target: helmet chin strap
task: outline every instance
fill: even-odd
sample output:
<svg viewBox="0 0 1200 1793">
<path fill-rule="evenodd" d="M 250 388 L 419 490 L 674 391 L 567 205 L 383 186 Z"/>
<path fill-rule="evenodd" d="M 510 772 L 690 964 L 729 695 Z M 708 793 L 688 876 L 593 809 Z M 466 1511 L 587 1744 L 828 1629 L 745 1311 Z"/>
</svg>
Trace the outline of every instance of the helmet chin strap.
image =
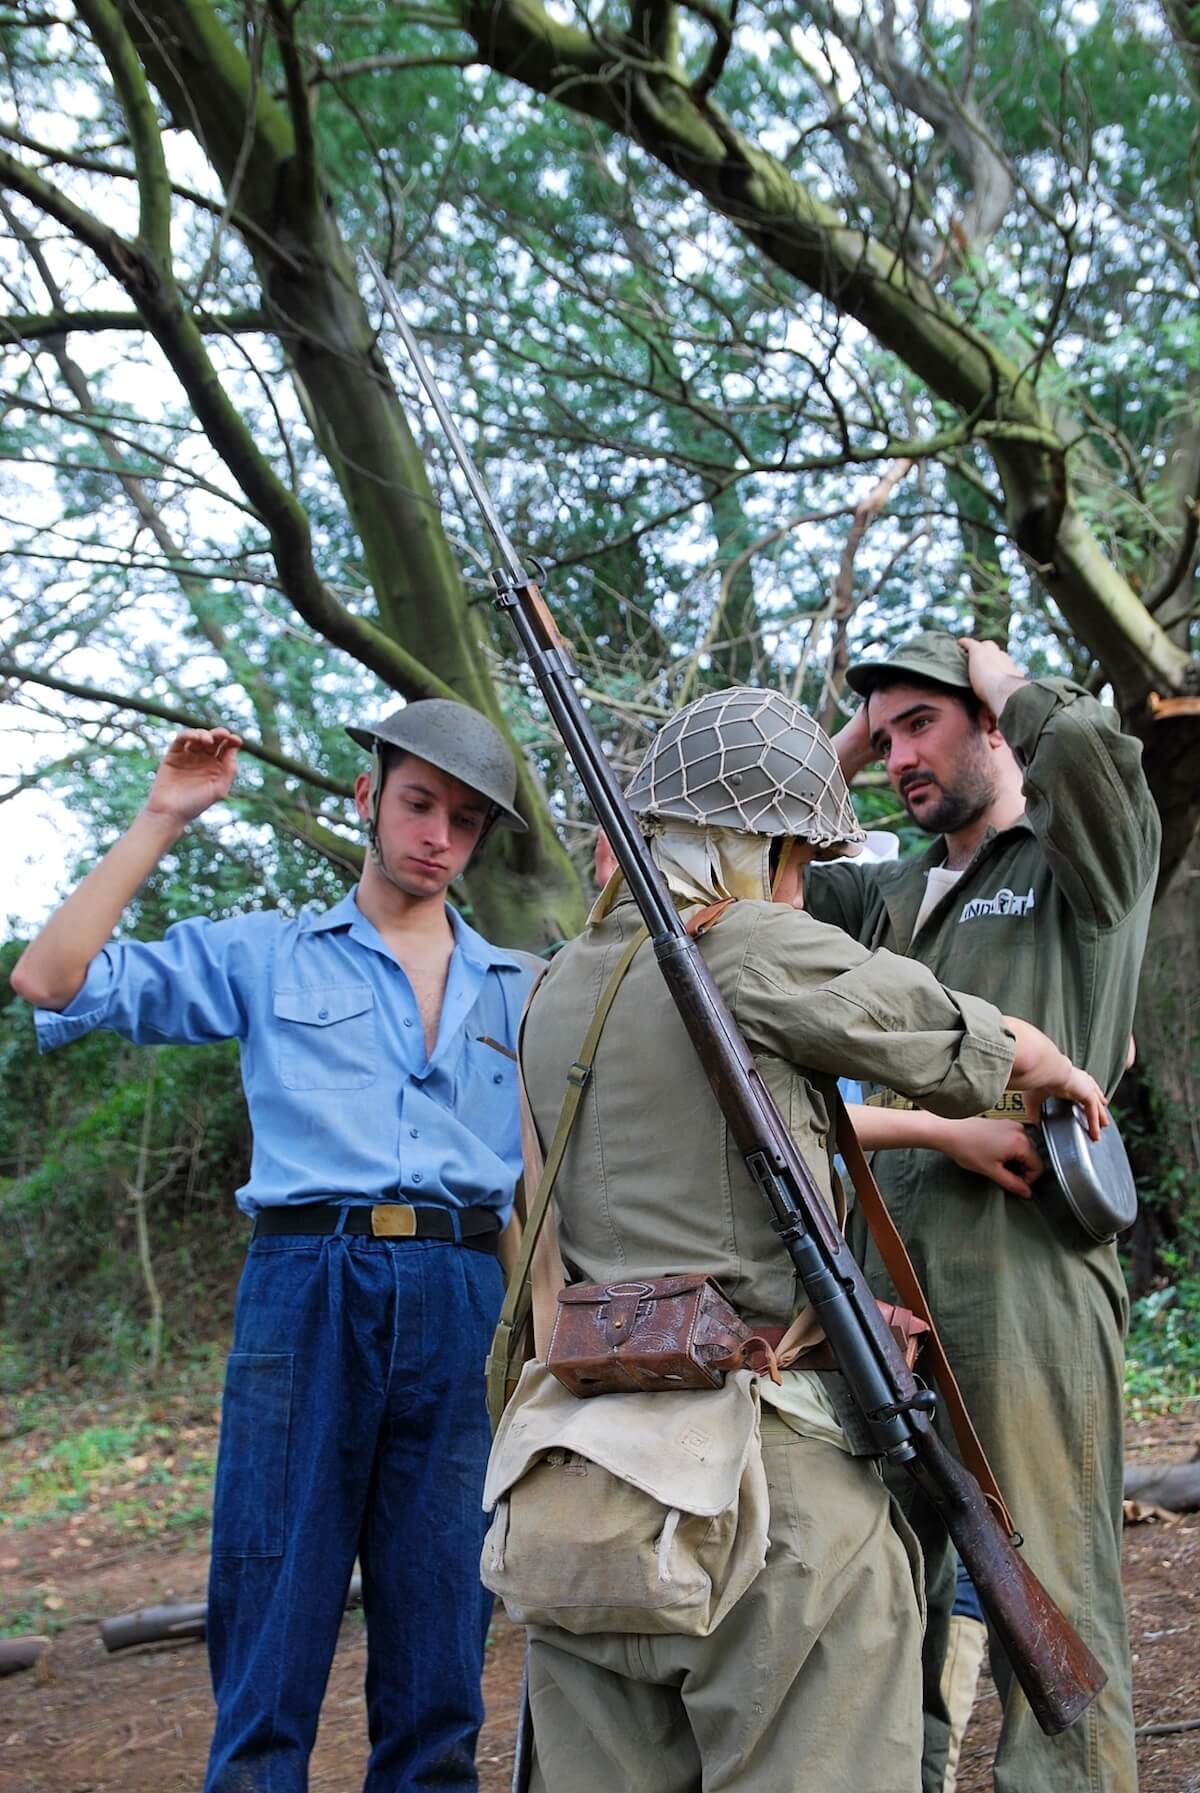
<svg viewBox="0 0 1200 1793">
<path fill-rule="evenodd" d="M 386 873 L 378 841 L 379 816 L 383 785 L 383 744 L 376 738 L 372 744 L 366 819 L 368 836 L 368 850 L 372 858 Z"/>
<path fill-rule="evenodd" d="M 369 777 L 367 811 L 368 854 L 387 881 L 398 889 L 404 889 L 392 873 L 385 860 L 379 838 L 379 821 L 385 777 L 385 745 L 377 738 L 373 744 Z M 494 804 L 489 807 L 488 813 L 471 855 L 472 860 L 492 830 L 501 814 L 500 808 Z"/>
<path fill-rule="evenodd" d="M 386 863 L 379 840 L 379 820 L 385 776 L 384 744 L 376 738 L 373 744 L 369 778 L 367 823 L 369 856 L 387 882 L 397 889 L 402 888 Z"/>
</svg>

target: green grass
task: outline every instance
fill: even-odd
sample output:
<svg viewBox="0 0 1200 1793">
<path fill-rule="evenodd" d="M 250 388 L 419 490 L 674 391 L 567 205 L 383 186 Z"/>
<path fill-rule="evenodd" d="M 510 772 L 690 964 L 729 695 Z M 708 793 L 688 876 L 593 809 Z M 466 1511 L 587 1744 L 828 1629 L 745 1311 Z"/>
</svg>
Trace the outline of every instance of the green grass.
<svg viewBox="0 0 1200 1793">
<path fill-rule="evenodd" d="M 99 1389 L 88 1396 L 68 1387 L 35 1389 L 7 1403 L 8 1438 L 0 1443 L 0 1486 L 5 1491 L 0 1526 L 15 1534 L 35 1526 L 84 1516 L 89 1534 L 100 1526 L 107 1532 L 176 1533 L 204 1526 L 209 1518 L 215 1462 L 221 1354 L 204 1351 L 162 1385 Z"/>
<path fill-rule="evenodd" d="M 0 1623 L 0 1637 L 13 1638 L 34 1635 L 54 1636 L 66 1627 L 68 1620 L 59 1613 L 48 1611 L 39 1603 L 22 1609 L 6 1611 Z"/>
</svg>

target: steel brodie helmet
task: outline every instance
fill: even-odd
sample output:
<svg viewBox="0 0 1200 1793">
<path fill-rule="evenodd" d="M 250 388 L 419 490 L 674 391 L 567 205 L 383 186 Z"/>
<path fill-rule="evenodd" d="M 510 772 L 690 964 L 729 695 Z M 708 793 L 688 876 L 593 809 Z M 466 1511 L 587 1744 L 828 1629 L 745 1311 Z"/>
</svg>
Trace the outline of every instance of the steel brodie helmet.
<svg viewBox="0 0 1200 1793">
<path fill-rule="evenodd" d="M 526 833 L 526 825 L 514 808 L 518 773 L 512 752 L 498 729 L 473 707 L 449 700 L 428 698 L 394 710 L 367 727 L 348 727 L 346 731 L 355 742 L 373 752 L 371 820 L 373 834 L 382 779 L 383 749 L 390 747 L 410 753 L 472 788 L 491 803 L 494 814 L 488 824 Z"/>
<path fill-rule="evenodd" d="M 672 717 L 659 731 L 626 793 L 635 813 L 762 835 L 795 837 L 821 849 L 857 844 L 865 838 L 851 804 L 840 766 L 828 736 L 805 710 L 779 692 L 749 688 L 731 688 L 699 698 Z"/>
</svg>

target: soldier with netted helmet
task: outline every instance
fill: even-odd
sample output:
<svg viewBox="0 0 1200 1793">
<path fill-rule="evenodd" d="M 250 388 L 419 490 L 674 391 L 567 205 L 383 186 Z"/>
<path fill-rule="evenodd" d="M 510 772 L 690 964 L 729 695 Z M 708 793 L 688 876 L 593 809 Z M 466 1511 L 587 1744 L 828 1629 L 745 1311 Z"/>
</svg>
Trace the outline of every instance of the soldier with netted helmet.
<svg viewBox="0 0 1200 1793">
<path fill-rule="evenodd" d="M 765 1565 L 709 1635 L 676 1635 L 654 1624 L 581 1634 L 556 1625 L 530 1627 L 529 1685 L 536 1758 L 533 1785 L 554 1793 L 591 1793 L 598 1784 L 633 1793 L 800 1789 L 811 1793 L 916 1793 L 921 1753 L 919 1567 L 871 1459 L 853 1454 L 829 1395 L 826 1370 L 790 1366 L 777 1384 L 762 1380 L 762 1450 L 772 1511 Z M 1099 1093 L 1043 1036 L 971 997 L 944 988 L 926 968 L 889 953 L 874 954 L 802 911 L 802 868 L 814 859 L 853 855 L 863 837 L 830 741 L 804 710 L 776 692 L 739 688 L 700 697 L 659 729 L 627 792 L 651 851 L 829 1207 L 839 1209 L 831 1136 L 837 1077 L 886 1078 L 940 1115 L 968 1115 L 990 1105 L 1006 1087 L 1070 1090 L 1095 1106 Z M 619 870 L 610 875 L 582 935 L 562 950 L 533 994 L 522 1033 L 521 1064 L 538 1136 L 547 1148 L 593 1012 L 611 998 L 554 1190 L 557 1242 L 567 1282 L 633 1284 L 678 1272 L 714 1277 L 743 1319 L 770 1341 L 792 1329 L 792 1348 L 819 1338 L 795 1276 L 668 994 L 648 942 L 636 947 L 641 917 Z M 610 979 L 631 946 L 634 952 L 614 993 Z"/>
<path fill-rule="evenodd" d="M 367 1629 L 367 1700 L 371 1750 L 365 1786 L 381 1793 L 474 1789 L 483 1646 L 491 1603 L 478 1582 L 482 1485 L 488 1442 L 482 1366 L 503 1293 L 497 1249 L 521 1161 L 513 1047 L 531 970 L 527 957 L 490 946 L 445 900 L 492 826 L 521 831 L 514 757 L 498 729 L 467 705 L 427 699 L 348 732 L 373 755 L 353 794 L 370 843 L 358 885 L 329 910 L 180 922 L 160 943 L 110 942 L 109 935 L 142 880 L 190 823 L 230 792 L 240 740 L 226 728 L 184 730 L 169 748 L 136 823 L 50 921 L 13 971 L 13 989 L 36 1005 L 39 1044 L 56 1047 L 100 1026 L 150 1044 L 238 1039 L 255 1149 L 239 1205 L 253 1222 L 227 1373 L 216 1484 L 207 1630 L 217 1707 L 206 1793 L 301 1793 L 355 1556 L 361 1561 Z"/>
</svg>

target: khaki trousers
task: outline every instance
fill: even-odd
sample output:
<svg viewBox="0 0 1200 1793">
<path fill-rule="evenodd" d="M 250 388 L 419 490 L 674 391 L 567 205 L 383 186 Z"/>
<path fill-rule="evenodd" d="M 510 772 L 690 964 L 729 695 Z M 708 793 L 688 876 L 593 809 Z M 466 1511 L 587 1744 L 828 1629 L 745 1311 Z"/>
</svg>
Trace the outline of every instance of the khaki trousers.
<svg viewBox="0 0 1200 1793">
<path fill-rule="evenodd" d="M 893 1522 L 893 1510 L 874 1464 L 793 1432 L 775 1415 L 763 1412 L 763 1447 L 771 1504 L 770 1542 L 765 1569 L 709 1638 L 602 1634 L 578 1638 L 556 1628 L 530 1627 L 529 1690 L 536 1755 L 534 1793 L 701 1793 L 917 1793 L 921 1747 L 919 1558 Z"/>
</svg>

